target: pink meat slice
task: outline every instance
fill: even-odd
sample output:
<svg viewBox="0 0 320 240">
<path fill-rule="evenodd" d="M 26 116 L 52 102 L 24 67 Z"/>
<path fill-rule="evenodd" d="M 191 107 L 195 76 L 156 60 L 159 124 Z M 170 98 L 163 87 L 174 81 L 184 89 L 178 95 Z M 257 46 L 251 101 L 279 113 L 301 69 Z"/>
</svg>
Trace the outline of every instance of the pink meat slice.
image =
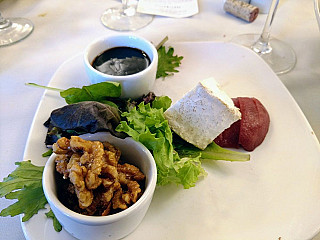
<svg viewBox="0 0 320 240">
<path fill-rule="evenodd" d="M 242 114 L 241 119 L 239 138 L 239 143 L 244 149 L 248 151 L 252 151 L 263 142 L 268 131 L 270 122 L 270 118 L 268 113 L 266 109 L 258 99 L 254 98 L 242 97 L 238 97 L 241 114 Z"/>
<path fill-rule="evenodd" d="M 270 120 L 269 115 L 266 109 L 258 99 L 254 98 L 244 97 L 232 98 L 235 106 L 239 108 L 242 115 L 241 120 L 238 121 L 232 124 L 229 128 L 224 131 L 214 140 L 219 146 L 224 147 L 238 148 L 241 145 L 244 149 L 248 151 L 252 151 L 263 142 L 267 133 L 269 128 Z"/>
</svg>

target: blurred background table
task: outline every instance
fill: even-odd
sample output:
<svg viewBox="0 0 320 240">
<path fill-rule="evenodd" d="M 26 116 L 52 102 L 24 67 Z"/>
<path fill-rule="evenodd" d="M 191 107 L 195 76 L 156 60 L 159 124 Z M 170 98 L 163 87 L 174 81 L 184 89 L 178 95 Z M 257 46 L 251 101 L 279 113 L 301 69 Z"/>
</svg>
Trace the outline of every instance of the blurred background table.
<svg viewBox="0 0 320 240">
<path fill-rule="evenodd" d="M 120 1 L 108 0 L 94 0 L 88 1 L 64 0 L 26 0 L 22 1 L 12 0 L 1 0 L 0 5 L 0 11 L 4 17 L 24 17 L 30 19 L 34 24 L 35 28 L 33 33 L 26 39 L 12 46 L 0 48 L 0 176 L 1 180 L 15 169 L 14 162 L 23 160 L 24 148 L 30 127 L 39 102 L 44 91 L 40 89 L 31 88 L 23 85 L 27 82 L 35 82 L 46 86 L 57 68 L 66 60 L 83 51 L 86 45 L 94 39 L 101 36 L 116 33 L 104 27 L 99 20 L 104 9 L 120 4 Z M 279 76 L 299 105 L 310 123 L 316 135 L 320 140 L 320 34 L 317 24 L 312 0 L 281 0 L 272 28 L 272 35 L 290 44 L 297 54 L 297 64 L 293 71 Z M 261 32 L 267 14 L 260 14 L 253 23 L 248 23 L 223 12 L 223 0 L 199 0 L 199 13 L 193 17 L 178 19 L 162 17 L 155 17 L 151 24 L 133 33 L 144 37 L 157 44 L 165 35 L 170 36 L 167 44 L 184 41 L 228 41 L 234 36 L 245 33 Z M 0 218 L 0 238 L 14 240 L 25 239 L 20 224 L 20 217 Z M 5 208 L 11 202 L 1 198 L 0 203 L 0 209 Z M 320 235 L 313 239 L 320 240 Z"/>
</svg>

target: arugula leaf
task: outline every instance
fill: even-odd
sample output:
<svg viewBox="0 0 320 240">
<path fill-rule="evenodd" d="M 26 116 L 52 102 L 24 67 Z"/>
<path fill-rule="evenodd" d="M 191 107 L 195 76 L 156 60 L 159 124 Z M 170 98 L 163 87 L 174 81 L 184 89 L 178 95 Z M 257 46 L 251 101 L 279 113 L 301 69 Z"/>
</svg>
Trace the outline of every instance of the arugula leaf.
<svg viewBox="0 0 320 240">
<path fill-rule="evenodd" d="M 24 213 L 24 217 L 22 219 L 23 222 L 27 221 L 35 214 L 41 209 L 44 209 L 47 201 L 43 192 L 42 185 L 42 174 L 44 167 L 39 167 L 31 164 L 31 161 L 23 161 L 14 163 L 19 166 L 0 183 L 0 197 L 4 197 L 8 199 L 17 199 L 18 201 L 8 207 L 4 209 L 0 212 L 0 216 L 4 217 L 9 215 L 14 216 L 19 214 Z"/>
<path fill-rule="evenodd" d="M 173 47 L 169 47 L 167 52 L 165 46 L 161 46 L 158 50 L 158 66 L 156 76 L 156 78 L 164 77 L 162 78 L 169 76 L 174 74 L 172 73 L 180 72 L 175 68 L 179 67 L 183 58 L 182 56 L 173 55 L 174 53 L 174 49 Z"/>
<path fill-rule="evenodd" d="M 55 231 L 60 232 L 62 230 L 62 226 L 56 217 L 51 209 L 50 210 L 50 211 L 44 214 L 47 216 L 47 217 L 53 219 L 53 224 Z"/>
</svg>

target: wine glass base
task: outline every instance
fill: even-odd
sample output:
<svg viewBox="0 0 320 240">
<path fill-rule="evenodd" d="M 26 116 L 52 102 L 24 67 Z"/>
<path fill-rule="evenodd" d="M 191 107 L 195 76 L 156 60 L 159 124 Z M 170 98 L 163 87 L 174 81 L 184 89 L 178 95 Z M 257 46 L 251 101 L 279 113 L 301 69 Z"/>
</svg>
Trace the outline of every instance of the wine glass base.
<svg viewBox="0 0 320 240">
<path fill-rule="evenodd" d="M 269 65 L 273 70 L 278 75 L 286 73 L 290 71 L 295 67 L 296 61 L 296 56 L 294 50 L 287 44 L 279 40 L 274 38 L 270 38 L 269 43 L 270 47 L 271 47 L 270 51 L 264 52 L 258 52 L 251 47 L 256 43 L 261 35 L 259 34 L 245 34 L 234 37 L 231 42 L 247 47 L 251 49 L 263 58 Z"/>
<path fill-rule="evenodd" d="M 125 9 L 124 9 L 120 7 L 118 8 L 112 8 L 108 9 L 102 14 L 101 19 L 102 23 L 107 27 L 114 30 L 121 31 L 132 31 L 137 30 L 144 27 L 150 23 L 153 19 L 152 15 L 138 13 L 134 8 L 130 9 L 131 8 Z"/>
<path fill-rule="evenodd" d="M 10 45 L 22 40 L 28 36 L 30 35 L 33 30 L 33 24 L 30 20 L 22 18 L 10 18 L 6 19 L 11 23 L 7 26 L 0 27 L 0 47 Z"/>
</svg>

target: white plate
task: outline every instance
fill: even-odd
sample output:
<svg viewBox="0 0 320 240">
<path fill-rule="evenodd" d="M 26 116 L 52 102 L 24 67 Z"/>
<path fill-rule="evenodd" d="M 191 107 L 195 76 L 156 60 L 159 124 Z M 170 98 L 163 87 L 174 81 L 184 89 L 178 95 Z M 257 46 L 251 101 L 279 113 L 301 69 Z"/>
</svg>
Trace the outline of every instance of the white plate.
<svg viewBox="0 0 320 240">
<path fill-rule="evenodd" d="M 259 57 L 249 50 L 229 43 L 202 42 L 200 43 L 174 43 L 175 54 L 184 56 L 179 73 L 165 79 L 157 79 L 154 90 L 157 95 L 164 94 L 170 96 L 175 101 L 202 79 L 212 76 L 220 83 L 222 88 L 232 97 L 241 96 L 250 96 L 258 98 L 269 111 L 271 122 L 269 133 L 261 146 L 251 153 L 251 162 L 241 162 L 205 161 L 203 165 L 209 175 L 197 183 L 196 187 L 186 190 L 174 185 L 157 188 L 149 210 L 142 223 L 135 232 L 125 239 L 238 239 L 280 239 L 300 240 L 312 238 L 320 229 L 320 146 L 309 124 L 294 100 L 279 79 Z M 44 142 L 46 129 L 42 124 L 49 116 L 52 110 L 66 104 L 56 92 L 46 91 L 38 108 L 30 133 L 24 159 L 31 159 L 34 164 L 44 165 L 46 160 L 40 156 L 45 151 Z M 80 86 L 89 84 L 83 65 L 81 54 L 63 63 L 50 81 L 50 86 L 65 89 L 69 87 Z M 21 225 L 28 240 L 57 239 L 64 240 L 73 238 L 64 231 L 57 233 L 53 230 L 52 221 L 47 219 L 42 211 Z"/>
</svg>

